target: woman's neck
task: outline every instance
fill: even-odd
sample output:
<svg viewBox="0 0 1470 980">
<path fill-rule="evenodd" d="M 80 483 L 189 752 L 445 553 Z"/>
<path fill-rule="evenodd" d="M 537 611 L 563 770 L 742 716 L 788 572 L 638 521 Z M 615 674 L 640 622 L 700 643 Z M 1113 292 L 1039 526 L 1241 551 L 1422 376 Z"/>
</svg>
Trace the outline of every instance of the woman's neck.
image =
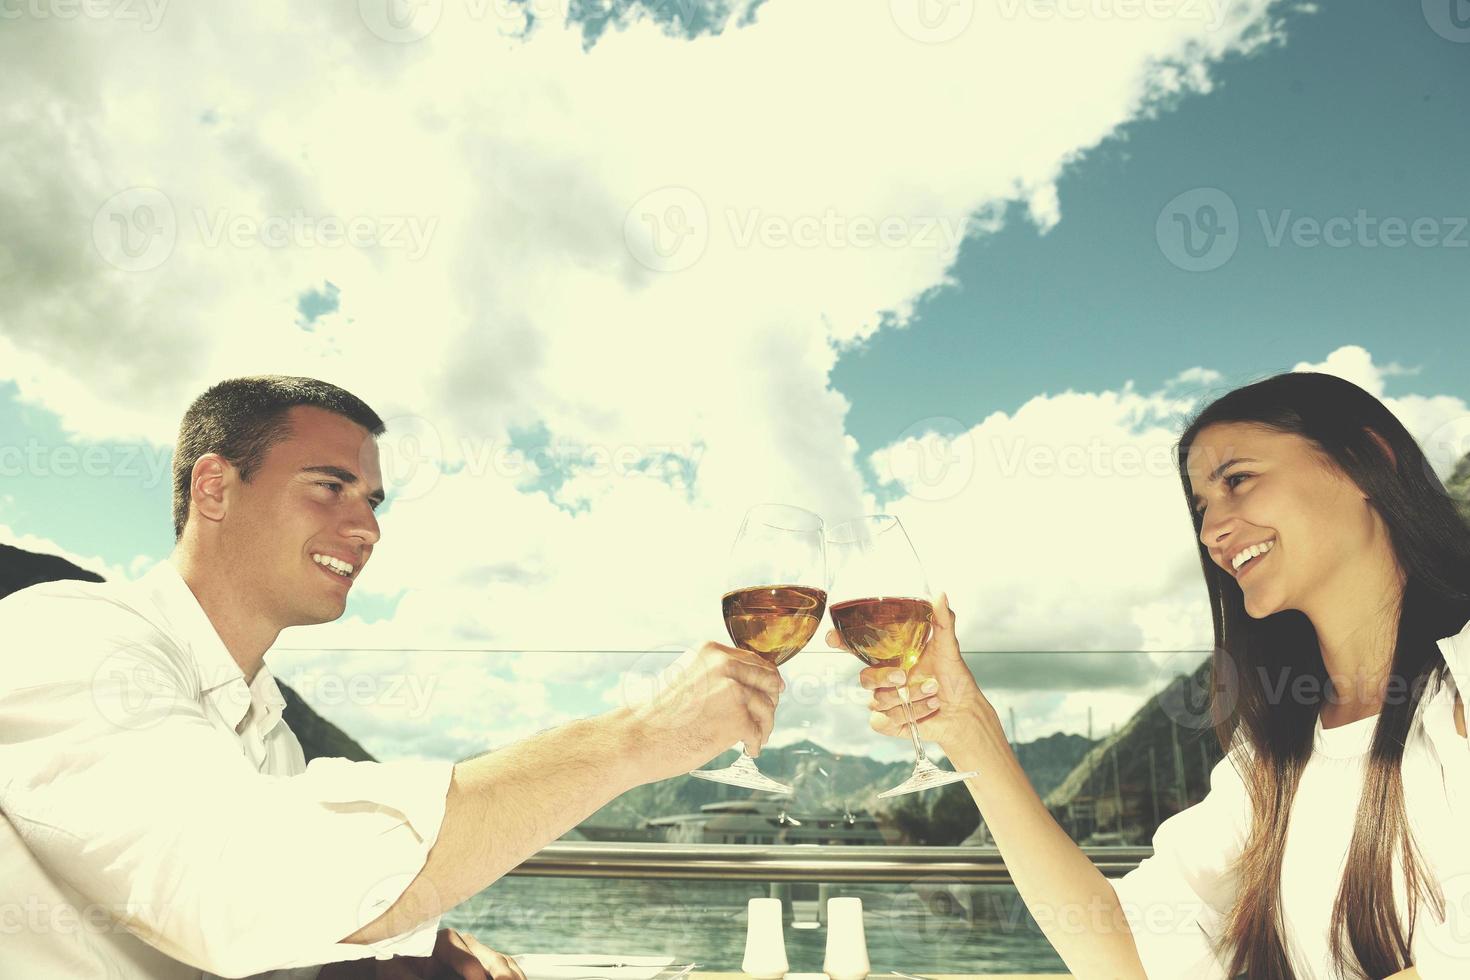
<svg viewBox="0 0 1470 980">
<path fill-rule="evenodd" d="M 1363 563 L 1358 567 L 1341 569 L 1322 600 L 1307 614 L 1315 629 L 1331 690 L 1324 693 L 1323 715 L 1349 722 L 1377 713 L 1383 702 L 1394 653 L 1405 578 L 1389 551 Z"/>
</svg>

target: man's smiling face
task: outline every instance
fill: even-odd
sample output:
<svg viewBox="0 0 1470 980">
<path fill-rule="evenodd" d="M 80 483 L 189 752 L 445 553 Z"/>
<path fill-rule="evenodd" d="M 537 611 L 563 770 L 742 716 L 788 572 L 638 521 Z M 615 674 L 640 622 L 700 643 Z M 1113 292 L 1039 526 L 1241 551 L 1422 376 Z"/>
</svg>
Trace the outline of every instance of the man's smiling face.
<svg viewBox="0 0 1470 980">
<path fill-rule="evenodd" d="M 271 447 L 249 483 L 233 481 L 231 505 L 221 530 L 221 555 L 238 564 L 230 573 L 270 611 L 280 628 L 329 622 L 343 615 L 348 593 L 381 535 L 374 511 L 384 497 L 376 442 L 370 432 L 344 416 L 306 405 L 289 409 L 290 434 Z M 329 557 L 351 566 L 350 577 L 322 565 L 316 556 Z"/>
</svg>

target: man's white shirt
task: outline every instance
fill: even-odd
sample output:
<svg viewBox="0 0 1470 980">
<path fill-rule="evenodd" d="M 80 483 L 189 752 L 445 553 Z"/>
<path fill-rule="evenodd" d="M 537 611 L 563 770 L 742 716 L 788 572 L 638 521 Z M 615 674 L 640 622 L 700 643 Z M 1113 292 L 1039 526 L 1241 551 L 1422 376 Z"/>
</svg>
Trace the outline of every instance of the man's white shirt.
<svg viewBox="0 0 1470 980">
<path fill-rule="evenodd" d="M 156 980 L 226 976 L 315 977 L 321 963 L 370 957 L 430 954 L 440 919 L 432 914 L 411 932 L 371 946 L 339 942 L 390 908 L 421 869 L 443 821 L 451 762 L 360 762 L 323 758 L 306 765 L 300 744 L 281 717 L 285 700 L 266 665 L 249 684 L 176 567 L 165 560 L 135 583 L 51 582 L 0 599 L 0 634 L 5 648 L 0 683 L 0 977 Z"/>
</svg>

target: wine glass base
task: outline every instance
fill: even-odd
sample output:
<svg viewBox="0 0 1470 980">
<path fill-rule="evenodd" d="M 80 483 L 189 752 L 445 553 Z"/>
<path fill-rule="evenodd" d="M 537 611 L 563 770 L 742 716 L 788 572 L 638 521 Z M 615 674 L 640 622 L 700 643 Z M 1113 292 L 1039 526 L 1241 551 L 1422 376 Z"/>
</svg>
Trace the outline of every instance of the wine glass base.
<svg viewBox="0 0 1470 980">
<path fill-rule="evenodd" d="M 689 775 L 710 781 L 773 793 L 789 795 L 793 792 L 792 787 L 772 779 L 760 772 L 749 758 L 742 756 L 729 766 L 721 769 L 711 770 L 690 770 Z"/>
<path fill-rule="evenodd" d="M 900 785 L 877 794 L 877 798 L 885 799 L 951 784 L 975 777 L 979 775 L 978 771 L 956 772 L 941 770 L 926 760 L 915 767 L 913 774 Z"/>
</svg>

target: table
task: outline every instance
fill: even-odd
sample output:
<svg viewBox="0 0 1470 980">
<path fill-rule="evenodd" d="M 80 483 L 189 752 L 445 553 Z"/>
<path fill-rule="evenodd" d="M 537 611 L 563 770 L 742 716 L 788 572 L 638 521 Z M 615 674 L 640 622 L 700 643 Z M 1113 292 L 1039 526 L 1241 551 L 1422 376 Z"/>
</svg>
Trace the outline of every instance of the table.
<svg viewBox="0 0 1470 980">
<path fill-rule="evenodd" d="M 1069 974 L 1030 974 L 1026 975 L 1008 974 L 952 975 L 924 973 L 914 975 L 926 977 L 930 980 L 1063 980 L 1072 976 Z M 690 980 L 748 980 L 743 973 L 719 973 L 695 971 L 690 976 Z M 886 977 L 890 980 L 900 980 L 887 973 L 875 973 L 870 975 L 869 980 L 882 980 Z M 809 976 L 824 976 L 821 974 L 805 974 Z"/>
</svg>

